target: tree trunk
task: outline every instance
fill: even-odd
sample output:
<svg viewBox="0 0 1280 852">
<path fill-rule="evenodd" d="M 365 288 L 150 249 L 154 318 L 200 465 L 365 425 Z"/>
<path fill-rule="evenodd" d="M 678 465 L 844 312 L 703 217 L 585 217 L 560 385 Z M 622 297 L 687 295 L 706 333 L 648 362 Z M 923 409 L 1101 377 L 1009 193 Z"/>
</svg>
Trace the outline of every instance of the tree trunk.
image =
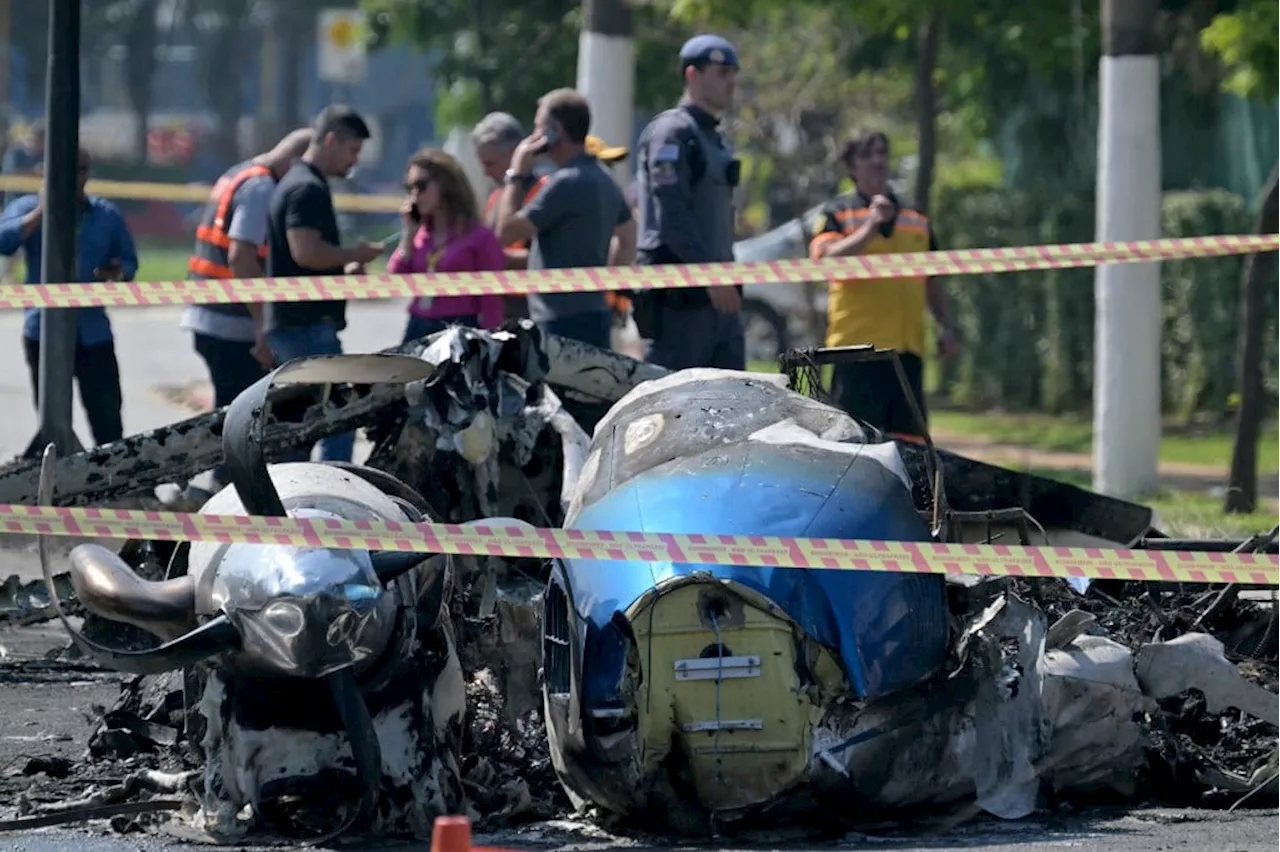
<svg viewBox="0 0 1280 852">
<path fill-rule="evenodd" d="M 1268 267 L 1275 253 L 1254 253 L 1247 257 L 1242 270 L 1239 324 L 1240 332 L 1237 371 L 1240 399 L 1228 486 L 1224 502 L 1224 513 L 1244 513 L 1254 511 L 1257 503 L 1257 452 L 1264 415 L 1263 350 L 1266 318 L 1265 313 L 1265 289 Z M 1277 168 L 1274 164 L 1267 184 L 1264 188 L 1255 231 L 1259 234 L 1274 234 L 1277 230 Z"/>
<path fill-rule="evenodd" d="M 136 9 L 125 31 L 127 50 L 125 68 L 127 93 L 136 116 L 135 156 L 137 164 L 145 164 L 148 160 L 149 115 L 152 98 L 152 84 L 156 70 L 156 53 L 158 37 L 156 17 L 159 0 L 144 0 Z"/>
<path fill-rule="evenodd" d="M 202 52 L 207 58 L 205 69 L 206 95 L 218 118 L 218 133 L 215 142 L 221 169 L 229 168 L 240 160 L 238 129 L 243 109 L 243 76 L 239 74 L 228 74 L 229 69 L 240 69 L 245 66 L 250 47 L 246 31 L 249 9 L 248 0 L 225 0 L 220 11 L 222 23 L 209 37 L 210 49 Z"/>
<path fill-rule="evenodd" d="M 277 81 L 280 38 L 273 18 L 271 23 L 259 33 L 258 53 L 259 57 L 258 106 L 254 124 L 255 149 L 265 152 L 293 126 L 281 120 L 279 107 Z"/>
<path fill-rule="evenodd" d="M 927 213 L 929 209 L 936 159 L 936 135 L 937 109 L 934 76 L 937 66 L 942 23 L 940 7 L 935 6 L 929 13 L 918 34 L 919 44 L 914 80 L 916 121 L 919 141 L 917 169 L 914 192 L 914 203 L 920 211 Z"/>
<path fill-rule="evenodd" d="M 472 29 L 476 37 L 476 51 L 482 62 L 477 64 L 476 77 L 480 92 L 481 110 L 482 114 L 487 114 L 497 109 L 494 87 L 494 74 L 486 62 L 492 50 L 488 38 L 486 12 L 484 0 L 473 0 L 469 5 Z"/>
<path fill-rule="evenodd" d="M 304 44 L 315 39 L 315 16 L 299 4 L 294 4 L 285 0 L 277 6 L 280 31 L 283 35 L 282 44 L 280 117 L 285 126 L 291 129 L 302 124 L 310 125 L 310 116 L 303 117 L 302 68 Z"/>
</svg>

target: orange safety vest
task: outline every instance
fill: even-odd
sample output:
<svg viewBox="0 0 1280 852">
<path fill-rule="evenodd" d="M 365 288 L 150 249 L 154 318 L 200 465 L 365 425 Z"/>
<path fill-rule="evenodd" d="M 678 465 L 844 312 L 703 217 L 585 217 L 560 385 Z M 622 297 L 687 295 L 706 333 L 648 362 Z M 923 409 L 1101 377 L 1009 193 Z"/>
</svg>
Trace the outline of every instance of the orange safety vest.
<svg viewBox="0 0 1280 852">
<path fill-rule="evenodd" d="M 229 253 L 231 241 L 227 231 L 231 220 L 234 195 L 245 182 L 256 177 L 271 176 L 271 170 L 264 165 L 254 164 L 218 179 L 211 192 L 210 199 L 196 232 L 195 248 L 188 262 L 189 277 L 193 279 L 230 279 L 236 277 L 230 265 Z M 233 304 L 227 305 L 209 304 L 203 306 L 216 312 L 248 316 L 248 311 L 243 305 Z M 265 263 L 269 248 L 264 244 L 258 247 L 258 257 Z"/>
<path fill-rule="evenodd" d="M 497 205 L 503 191 L 501 187 L 493 190 L 487 200 L 485 211 L 485 219 L 491 228 L 496 229 L 497 224 L 496 219 Z M 524 198 L 523 204 L 528 205 L 543 187 L 548 179 L 544 176 L 537 179 Z M 526 240 L 517 240 L 506 246 L 507 249 L 520 250 L 527 250 L 530 246 L 530 242 Z"/>
</svg>

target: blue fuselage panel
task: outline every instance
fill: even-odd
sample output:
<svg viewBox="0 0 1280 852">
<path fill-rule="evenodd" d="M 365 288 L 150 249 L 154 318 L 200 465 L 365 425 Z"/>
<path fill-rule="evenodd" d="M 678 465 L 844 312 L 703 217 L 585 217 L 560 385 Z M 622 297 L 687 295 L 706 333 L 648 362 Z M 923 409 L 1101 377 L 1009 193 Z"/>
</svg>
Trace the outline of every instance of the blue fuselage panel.
<svg viewBox="0 0 1280 852">
<path fill-rule="evenodd" d="M 877 459 L 805 446 L 744 441 L 643 472 L 583 508 L 566 526 L 570 529 L 927 541 L 928 532 L 904 483 Z M 940 575 L 692 564 L 566 560 L 565 569 L 579 616 L 587 622 L 588 636 L 583 673 L 587 704 L 607 703 L 616 687 L 621 662 L 612 618 L 665 578 L 703 572 L 753 588 L 779 605 L 811 638 L 839 652 L 852 688 L 862 697 L 876 696 L 915 683 L 935 670 L 945 659 L 948 628 L 944 579 Z"/>
</svg>

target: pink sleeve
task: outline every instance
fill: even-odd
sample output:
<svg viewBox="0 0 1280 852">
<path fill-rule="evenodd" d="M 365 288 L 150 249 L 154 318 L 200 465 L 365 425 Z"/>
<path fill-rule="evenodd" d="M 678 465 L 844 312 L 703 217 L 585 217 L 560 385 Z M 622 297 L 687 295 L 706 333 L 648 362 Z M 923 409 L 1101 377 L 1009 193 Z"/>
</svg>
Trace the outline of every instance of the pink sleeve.
<svg viewBox="0 0 1280 852">
<path fill-rule="evenodd" d="M 491 229 L 484 227 L 483 234 L 477 247 L 477 271 L 501 271 L 505 269 L 506 259 L 501 245 Z M 494 329 L 501 325 L 505 317 L 505 308 L 503 296 L 487 294 L 479 297 L 481 326 L 486 329 Z"/>
<path fill-rule="evenodd" d="M 402 274 L 426 271 L 426 265 L 420 251 L 421 243 L 420 232 L 414 234 L 412 242 L 413 256 L 407 255 L 398 248 L 393 252 L 387 263 L 387 272 L 393 274 Z"/>
</svg>

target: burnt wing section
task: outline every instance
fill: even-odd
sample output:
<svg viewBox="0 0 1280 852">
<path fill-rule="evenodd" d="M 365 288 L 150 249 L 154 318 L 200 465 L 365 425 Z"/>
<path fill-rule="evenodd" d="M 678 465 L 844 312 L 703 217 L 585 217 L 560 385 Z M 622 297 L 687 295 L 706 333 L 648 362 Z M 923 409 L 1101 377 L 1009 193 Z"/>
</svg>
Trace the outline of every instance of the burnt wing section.
<svg viewBox="0 0 1280 852">
<path fill-rule="evenodd" d="M 1064 482 L 1003 468 L 938 449 L 948 507 L 953 510 L 973 512 L 1021 508 L 1046 527 L 1068 529 L 1122 544 L 1136 542 L 1151 530 L 1152 510 L 1148 507 L 1089 491 Z M 928 511 L 932 504 L 927 472 L 927 450 L 909 441 L 897 441 L 898 449 L 913 483 L 912 494 L 918 510 Z"/>
</svg>

